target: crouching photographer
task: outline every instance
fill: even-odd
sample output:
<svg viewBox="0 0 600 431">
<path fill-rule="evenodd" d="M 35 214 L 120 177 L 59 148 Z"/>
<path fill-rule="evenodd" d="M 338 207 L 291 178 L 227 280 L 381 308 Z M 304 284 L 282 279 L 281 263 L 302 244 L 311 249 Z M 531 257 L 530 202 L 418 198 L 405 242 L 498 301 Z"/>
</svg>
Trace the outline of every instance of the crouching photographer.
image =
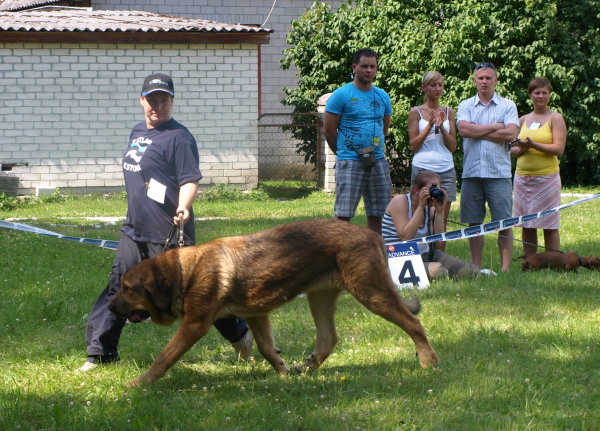
<svg viewBox="0 0 600 431">
<path fill-rule="evenodd" d="M 414 180 L 412 189 L 410 193 L 396 195 L 390 202 L 383 217 L 382 228 L 383 237 L 387 244 L 410 240 L 444 232 L 444 211 L 447 199 L 447 195 L 443 189 L 437 187 L 441 180 L 436 172 L 423 170 L 418 173 Z M 442 251 L 436 250 L 434 243 L 419 243 L 418 246 L 427 272 L 430 280 L 441 276 L 464 277 L 476 276 L 482 273 L 478 267 L 473 264 L 449 255 Z M 483 274 L 491 273 L 487 270 Z"/>
</svg>

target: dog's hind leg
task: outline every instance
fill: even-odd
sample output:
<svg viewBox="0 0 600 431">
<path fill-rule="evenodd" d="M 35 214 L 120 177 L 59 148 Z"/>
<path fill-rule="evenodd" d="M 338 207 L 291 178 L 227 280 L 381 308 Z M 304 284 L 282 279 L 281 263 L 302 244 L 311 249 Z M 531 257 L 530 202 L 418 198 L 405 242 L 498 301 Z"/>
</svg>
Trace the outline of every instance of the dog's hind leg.
<svg viewBox="0 0 600 431">
<path fill-rule="evenodd" d="M 343 282 L 349 292 L 360 302 L 372 312 L 397 325 L 409 335 L 415 344 L 420 363 L 423 368 L 434 367 L 438 366 L 438 358 L 428 339 L 423 326 L 418 318 L 413 315 L 401 298 L 387 271 L 387 267 L 378 271 L 374 268 L 370 274 L 353 281 Z"/>
<path fill-rule="evenodd" d="M 316 327 L 316 341 L 315 352 L 310 355 L 304 362 L 295 366 L 294 369 L 298 371 L 309 371 L 317 369 L 328 357 L 331 353 L 338 340 L 336 330 L 334 317 L 335 313 L 337 300 L 341 290 L 320 290 L 307 293 L 307 298 L 309 305 Z"/>
<path fill-rule="evenodd" d="M 279 372 L 283 374 L 287 374 L 290 371 L 280 355 L 279 349 L 276 349 L 268 314 L 263 316 L 246 317 L 245 319 L 253 335 L 259 351 L 264 358 Z"/>
</svg>

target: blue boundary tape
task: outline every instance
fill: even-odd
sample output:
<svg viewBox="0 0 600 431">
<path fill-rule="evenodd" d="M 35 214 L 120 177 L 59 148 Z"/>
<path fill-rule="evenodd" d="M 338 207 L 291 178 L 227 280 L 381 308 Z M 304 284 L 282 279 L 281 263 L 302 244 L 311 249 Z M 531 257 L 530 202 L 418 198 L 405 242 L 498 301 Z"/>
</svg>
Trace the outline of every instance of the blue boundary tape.
<svg viewBox="0 0 600 431">
<path fill-rule="evenodd" d="M 43 229 L 23 224 L 10 222 L 5 220 L 0 220 L 0 227 L 44 235 L 86 244 L 98 246 L 103 248 L 115 250 L 117 247 L 119 242 L 117 241 L 97 239 L 83 238 L 63 235 L 58 233 Z"/>
<path fill-rule="evenodd" d="M 506 219 L 446 232 L 432 235 L 409 241 L 403 241 L 400 243 L 425 243 L 441 241 L 450 241 L 488 234 L 496 232 L 516 226 L 530 220 L 542 217 L 560 210 L 600 198 L 600 193 L 570 202 L 545 211 Z M 58 233 L 35 227 L 23 224 L 0 220 L 0 227 L 44 235 L 86 244 L 98 246 L 103 248 L 115 250 L 118 245 L 118 241 L 84 238 L 66 236 Z"/>
<path fill-rule="evenodd" d="M 449 241 L 484 235 L 497 232 L 516 226 L 530 220 L 537 219 L 561 210 L 570 207 L 599 198 L 600 198 L 600 192 L 594 195 L 573 201 L 542 212 L 519 216 L 460 229 L 432 235 L 409 241 L 404 241 L 401 243 L 425 243 L 441 241 Z"/>
</svg>

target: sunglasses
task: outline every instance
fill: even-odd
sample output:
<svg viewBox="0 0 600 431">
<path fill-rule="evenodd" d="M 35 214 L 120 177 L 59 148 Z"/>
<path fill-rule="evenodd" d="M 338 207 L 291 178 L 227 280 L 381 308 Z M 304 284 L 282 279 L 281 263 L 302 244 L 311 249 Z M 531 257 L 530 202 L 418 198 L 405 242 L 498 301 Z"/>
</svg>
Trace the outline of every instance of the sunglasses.
<svg viewBox="0 0 600 431">
<path fill-rule="evenodd" d="M 490 68 L 495 70 L 496 68 L 492 63 L 488 62 L 484 62 L 479 64 L 475 67 L 475 70 L 478 70 L 482 68 Z"/>
</svg>

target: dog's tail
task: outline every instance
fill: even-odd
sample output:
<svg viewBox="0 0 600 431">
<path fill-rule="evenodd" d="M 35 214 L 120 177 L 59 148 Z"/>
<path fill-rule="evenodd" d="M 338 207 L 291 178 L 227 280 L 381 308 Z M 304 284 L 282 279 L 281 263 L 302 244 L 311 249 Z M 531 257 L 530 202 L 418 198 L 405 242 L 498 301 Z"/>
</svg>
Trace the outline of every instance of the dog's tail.
<svg viewBox="0 0 600 431">
<path fill-rule="evenodd" d="M 421 306 L 420 302 L 418 298 L 411 298 L 407 300 L 403 300 L 403 302 L 407 307 L 409 310 L 413 315 L 417 315 L 420 311 L 421 310 Z"/>
</svg>

